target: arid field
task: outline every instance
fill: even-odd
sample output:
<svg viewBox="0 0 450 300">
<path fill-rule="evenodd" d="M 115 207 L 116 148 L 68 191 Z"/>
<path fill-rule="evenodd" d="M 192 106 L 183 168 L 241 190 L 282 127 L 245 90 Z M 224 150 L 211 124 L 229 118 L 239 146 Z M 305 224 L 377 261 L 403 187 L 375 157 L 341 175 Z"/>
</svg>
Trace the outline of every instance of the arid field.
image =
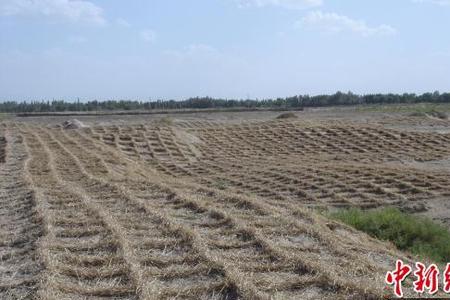
<svg viewBox="0 0 450 300">
<path fill-rule="evenodd" d="M 407 113 L 365 112 L 323 109 L 295 113 L 298 118 L 276 119 L 280 113 L 221 113 L 163 116 L 79 117 L 81 126 L 66 128 L 62 125 L 67 117 L 8 118 L 0 123 L 0 299 L 319 299 L 378 299 L 389 294 L 384 282 L 386 272 L 393 269 L 396 260 L 415 261 L 410 254 L 398 251 L 392 244 L 376 240 L 343 224 L 329 219 L 321 212 L 353 207 L 367 209 L 394 206 L 411 213 L 428 216 L 450 227 L 450 121 L 426 115 L 411 116 Z"/>
</svg>

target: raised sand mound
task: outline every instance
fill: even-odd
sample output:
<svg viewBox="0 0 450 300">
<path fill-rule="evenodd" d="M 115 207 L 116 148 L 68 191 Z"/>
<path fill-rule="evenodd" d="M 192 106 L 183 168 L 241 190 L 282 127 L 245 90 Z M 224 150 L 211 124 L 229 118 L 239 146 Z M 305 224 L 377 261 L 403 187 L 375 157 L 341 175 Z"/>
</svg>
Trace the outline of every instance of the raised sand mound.
<svg viewBox="0 0 450 300">
<path fill-rule="evenodd" d="M 76 129 L 89 127 L 80 121 L 76 119 L 72 119 L 74 120 L 70 120 L 63 122 L 63 124 L 62 125 L 64 129 Z"/>
</svg>

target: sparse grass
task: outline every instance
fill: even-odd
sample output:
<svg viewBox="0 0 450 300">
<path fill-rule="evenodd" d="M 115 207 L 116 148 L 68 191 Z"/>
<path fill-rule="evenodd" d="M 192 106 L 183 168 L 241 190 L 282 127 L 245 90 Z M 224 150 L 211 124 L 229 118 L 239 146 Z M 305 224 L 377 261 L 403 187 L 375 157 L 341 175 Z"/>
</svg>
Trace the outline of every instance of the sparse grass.
<svg viewBox="0 0 450 300">
<path fill-rule="evenodd" d="M 162 125 L 169 126 L 173 125 L 173 119 L 170 117 L 166 116 L 162 118 L 157 121 L 158 124 Z"/>
<path fill-rule="evenodd" d="M 222 180 L 217 180 L 215 183 L 215 187 L 221 190 L 225 190 L 227 187 L 227 185 L 226 181 Z"/>
<path fill-rule="evenodd" d="M 409 251 L 414 254 L 431 259 L 438 262 L 446 262 L 450 260 L 450 232 L 444 227 L 428 218 L 415 216 L 404 213 L 395 208 L 385 208 L 381 210 L 369 211 L 363 211 L 355 209 L 344 210 L 329 214 L 333 218 L 339 220 L 359 230 L 363 231 L 376 238 L 393 242 L 399 249 Z"/>
<path fill-rule="evenodd" d="M 395 113 L 413 113 L 411 114 L 417 113 L 418 115 L 422 114 L 426 114 L 434 112 L 450 112 L 450 104 L 442 103 L 437 104 L 431 103 L 420 103 L 418 104 L 388 104 L 380 105 L 382 104 L 374 105 L 364 105 L 358 106 L 356 110 L 360 112 L 372 112 Z"/>
<path fill-rule="evenodd" d="M 9 118 L 10 115 L 5 113 L 0 113 L 0 122 L 5 120 Z"/>
</svg>

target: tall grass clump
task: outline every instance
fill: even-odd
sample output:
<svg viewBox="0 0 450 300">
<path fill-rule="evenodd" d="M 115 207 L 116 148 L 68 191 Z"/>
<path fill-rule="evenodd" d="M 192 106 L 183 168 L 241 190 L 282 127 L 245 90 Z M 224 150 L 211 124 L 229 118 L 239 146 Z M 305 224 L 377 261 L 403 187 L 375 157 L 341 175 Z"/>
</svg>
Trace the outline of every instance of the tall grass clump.
<svg viewBox="0 0 450 300">
<path fill-rule="evenodd" d="M 437 262 L 446 262 L 450 261 L 450 232 L 443 226 L 426 217 L 421 217 L 404 213 L 395 208 L 385 208 L 380 210 L 366 211 L 355 209 L 343 210 L 329 214 L 333 218 L 339 220 L 359 230 L 363 231 L 376 238 L 383 240 L 390 241 L 394 244 L 401 250 L 406 250 L 421 257 L 428 258 Z"/>
</svg>

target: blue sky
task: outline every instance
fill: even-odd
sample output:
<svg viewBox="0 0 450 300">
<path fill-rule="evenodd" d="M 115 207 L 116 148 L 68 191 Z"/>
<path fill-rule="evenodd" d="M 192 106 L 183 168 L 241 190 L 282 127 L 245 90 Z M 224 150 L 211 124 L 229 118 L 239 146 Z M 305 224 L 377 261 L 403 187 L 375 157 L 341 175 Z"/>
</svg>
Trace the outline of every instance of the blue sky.
<svg viewBox="0 0 450 300">
<path fill-rule="evenodd" d="M 351 90 L 357 93 L 450 91 L 450 0 L 181 0 L 89 0 L 0 0 L 0 100 L 81 99 L 181 99 L 193 96 L 208 96 L 233 98 L 286 96 L 298 94 L 317 94 Z"/>
</svg>

